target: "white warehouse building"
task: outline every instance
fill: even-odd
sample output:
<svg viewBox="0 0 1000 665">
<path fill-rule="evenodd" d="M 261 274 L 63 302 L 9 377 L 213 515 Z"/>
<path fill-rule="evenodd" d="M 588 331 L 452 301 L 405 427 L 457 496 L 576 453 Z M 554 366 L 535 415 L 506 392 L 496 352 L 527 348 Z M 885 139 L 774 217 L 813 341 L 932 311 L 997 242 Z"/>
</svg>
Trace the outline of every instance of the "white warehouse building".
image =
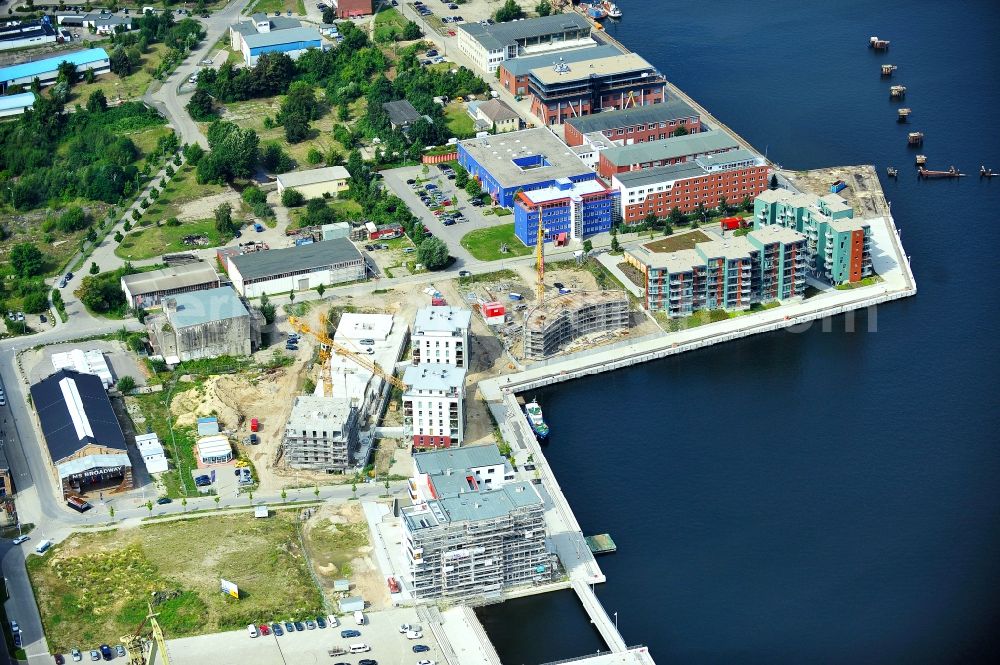
<svg viewBox="0 0 1000 665">
<path fill-rule="evenodd" d="M 464 435 L 464 406 L 466 370 L 445 365 L 422 365 L 408 366 L 402 379 L 407 388 L 402 397 L 404 413 L 404 436 L 412 440 L 413 447 L 417 449 L 444 448 L 461 445 Z"/>
<path fill-rule="evenodd" d="M 417 313 L 412 334 L 413 364 L 443 364 L 468 369 L 470 360 L 469 331 L 471 320 L 471 310 L 448 306 L 432 306 L 420 309 Z"/>
<path fill-rule="evenodd" d="M 227 257 L 227 271 L 236 291 L 245 298 L 252 298 L 267 294 L 285 293 L 312 289 L 322 285 L 327 286 L 364 279 L 367 273 L 364 258 L 351 241 L 344 238 L 336 238 L 305 245 L 256 252 Z"/>
</svg>

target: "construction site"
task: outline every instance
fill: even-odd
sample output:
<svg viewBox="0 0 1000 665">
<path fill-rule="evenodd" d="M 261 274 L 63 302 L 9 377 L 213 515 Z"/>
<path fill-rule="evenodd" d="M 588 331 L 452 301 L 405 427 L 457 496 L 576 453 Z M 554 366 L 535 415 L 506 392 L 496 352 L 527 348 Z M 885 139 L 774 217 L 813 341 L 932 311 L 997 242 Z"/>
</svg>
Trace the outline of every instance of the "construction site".
<svg viewBox="0 0 1000 665">
<path fill-rule="evenodd" d="M 630 309 L 628 296 L 624 291 L 602 290 L 603 291 L 572 292 L 552 297 L 542 302 L 528 312 L 523 325 L 524 357 L 536 360 L 542 360 L 563 351 L 581 350 L 616 338 L 628 331 L 630 324 Z"/>
</svg>

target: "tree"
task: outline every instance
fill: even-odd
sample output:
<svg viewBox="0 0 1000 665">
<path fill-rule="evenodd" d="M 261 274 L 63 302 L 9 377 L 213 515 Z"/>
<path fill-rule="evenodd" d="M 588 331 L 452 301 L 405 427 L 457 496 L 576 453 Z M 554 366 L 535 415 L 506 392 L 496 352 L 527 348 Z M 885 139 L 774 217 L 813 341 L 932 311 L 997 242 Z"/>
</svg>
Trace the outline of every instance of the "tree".
<svg viewBox="0 0 1000 665">
<path fill-rule="evenodd" d="M 402 32 L 402 39 L 405 41 L 410 41 L 420 39 L 422 35 L 422 32 L 417 24 L 411 20 L 407 22 Z"/>
<path fill-rule="evenodd" d="M 616 228 L 612 227 L 612 232 L 611 249 L 612 253 L 618 253 L 621 249 Z"/>
<path fill-rule="evenodd" d="M 109 506 L 109 516 L 112 520 L 113 519 L 115 514 L 115 510 L 113 506 Z"/>
<path fill-rule="evenodd" d="M 653 227 L 658 225 L 659 219 L 654 212 L 650 211 L 644 218 L 644 224 L 648 227 Z"/>
<path fill-rule="evenodd" d="M 749 195 L 745 195 L 740 204 L 740 209 L 745 212 L 752 212 L 754 208 L 754 201 Z"/>
<path fill-rule="evenodd" d="M 503 6 L 494 13 L 494 18 L 498 23 L 511 21 L 525 17 L 524 16 L 524 12 L 515 0 L 506 0 Z"/>
<path fill-rule="evenodd" d="M 114 239 L 116 243 L 121 243 L 124 238 L 124 237 L 120 231 L 116 231 L 114 235 Z"/>
<path fill-rule="evenodd" d="M 284 489 L 282 489 L 280 496 L 281 496 L 283 503 L 287 498 L 287 491 Z"/>
<path fill-rule="evenodd" d="M 292 188 L 287 188 L 282 192 L 281 199 L 282 205 L 289 208 L 301 206 L 304 202 L 305 198 L 303 194 L 297 190 Z"/>
<path fill-rule="evenodd" d="M 42 313 L 49 309 L 49 303 L 45 290 L 32 290 L 22 297 L 22 308 L 25 313 L 34 314 Z"/>
<path fill-rule="evenodd" d="M 439 270 L 447 266 L 449 262 L 448 248 L 443 241 L 435 237 L 422 239 L 417 252 L 419 262 L 423 264 L 428 270 Z"/>
<path fill-rule="evenodd" d="M 44 256 L 40 250 L 32 243 L 20 243 L 11 249 L 9 257 L 10 263 L 18 277 L 27 278 L 41 274 L 44 266 Z"/>
<path fill-rule="evenodd" d="M 322 15 L 322 19 L 323 23 L 330 24 L 334 23 L 336 19 L 336 15 L 332 7 L 326 7 L 323 11 Z"/>
<path fill-rule="evenodd" d="M 357 498 L 356 493 L 357 495 L 357 486 L 356 482 L 352 482 L 352 487 L 351 485 L 353 497 L 355 499 Z"/>
<path fill-rule="evenodd" d="M 295 144 L 301 142 L 307 138 L 309 134 L 309 122 L 303 114 L 296 113 L 286 116 L 284 123 L 284 127 L 286 140 L 291 144 Z"/>
<path fill-rule="evenodd" d="M 294 289 L 290 289 L 288 295 L 290 302 L 294 302 L 295 298 L 295 294 Z"/>
<path fill-rule="evenodd" d="M 686 127 L 682 125 L 677 128 L 672 134 L 672 136 L 677 137 L 688 135 L 690 131 Z"/>
<path fill-rule="evenodd" d="M 99 89 L 93 92 L 89 95 L 86 108 L 89 113 L 103 113 L 107 108 L 107 100 L 103 91 Z"/>
<path fill-rule="evenodd" d="M 57 68 L 57 81 L 64 82 L 69 86 L 72 86 L 77 80 L 77 70 L 76 65 L 68 61 L 61 61 Z"/>
<path fill-rule="evenodd" d="M 707 209 L 703 202 L 699 201 L 699 202 L 694 212 L 696 218 L 692 220 L 692 227 L 696 226 L 699 222 L 707 221 Z"/>
<path fill-rule="evenodd" d="M 205 154 L 205 151 L 199 144 L 195 143 L 193 144 L 185 145 L 182 152 L 186 161 L 193 166 L 197 166 L 199 162 Z"/>
<path fill-rule="evenodd" d="M 457 188 L 464 189 L 467 185 L 469 179 L 469 175 L 466 169 L 459 165 L 456 165 L 454 169 L 455 173 L 455 179 L 454 183 Z"/>
<path fill-rule="evenodd" d="M 265 294 L 261 296 L 260 305 L 258 309 L 264 318 L 266 324 L 269 325 L 273 323 L 275 319 L 276 311 L 275 305 L 269 301 L 269 297 Z"/>
<path fill-rule="evenodd" d="M 664 225 L 664 235 L 667 236 L 672 235 L 674 231 L 673 225 L 669 222 Z"/>
<path fill-rule="evenodd" d="M 188 503 L 186 497 L 185 497 L 181 499 L 182 509 L 183 507 L 185 514 L 186 512 L 186 507 Z"/>
<path fill-rule="evenodd" d="M 552 12 L 552 6 L 548 0 L 541 0 L 535 7 L 535 11 L 540 16 L 549 16 Z"/>
<path fill-rule="evenodd" d="M 669 223 L 673 225 L 682 225 L 687 221 L 686 217 L 679 207 L 675 206 L 671 209 L 669 216 Z"/>
<path fill-rule="evenodd" d="M 153 502 L 150 500 L 146 502 L 145 506 L 149 511 L 151 515 L 153 508 Z"/>
<path fill-rule="evenodd" d="M 217 509 L 221 507 L 220 506 L 221 497 L 217 495 L 214 498 L 214 502 L 216 503 Z"/>
<path fill-rule="evenodd" d="M 719 197 L 717 209 L 722 214 L 727 214 L 730 208 L 727 197 L 723 195 Z"/>
<path fill-rule="evenodd" d="M 90 223 L 90 219 L 80 206 L 72 206 L 64 211 L 57 220 L 56 226 L 62 233 L 69 233 L 86 228 Z"/>
<path fill-rule="evenodd" d="M 89 269 L 89 274 L 94 275 L 99 274 L 100 272 L 100 268 L 98 264 L 96 262 L 92 261 L 92 262 Z"/>
<path fill-rule="evenodd" d="M 206 91 L 198 88 L 192 96 L 186 107 L 189 114 L 195 121 L 207 121 L 214 120 L 217 116 L 211 95 Z"/>
<path fill-rule="evenodd" d="M 325 285 L 321 283 L 321 284 L 318 285 L 317 290 L 317 294 L 322 298 L 324 293 L 326 289 Z"/>
<path fill-rule="evenodd" d="M 583 250 L 585 254 L 589 254 L 593 249 L 593 245 L 592 240 L 588 239 L 583 242 Z"/>
<path fill-rule="evenodd" d="M 769 184 L 769 189 L 776 190 L 779 186 L 779 182 L 776 174 L 772 174 Z"/>
<path fill-rule="evenodd" d="M 126 375 L 119 378 L 117 384 L 117 388 L 122 394 L 126 394 L 135 388 L 135 382 L 134 378 L 128 375 Z"/>
<path fill-rule="evenodd" d="M 308 150 L 306 157 L 306 160 L 309 164 L 314 165 L 318 164 L 324 160 L 324 156 L 319 150 L 313 147 Z"/>
<path fill-rule="evenodd" d="M 232 206 L 228 203 L 222 203 L 214 210 L 215 224 L 216 230 L 221 234 L 227 236 L 232 234 L 235 229 L 232 218 Z"/>
<path fill-rule="evenodd" d="M 466 184 L 465 190 L 471 198 L 479 197 L 482 193 L 482 189 L 480 184 L 478 180 L 474 178 L 470 178 Z"/>
</svg>

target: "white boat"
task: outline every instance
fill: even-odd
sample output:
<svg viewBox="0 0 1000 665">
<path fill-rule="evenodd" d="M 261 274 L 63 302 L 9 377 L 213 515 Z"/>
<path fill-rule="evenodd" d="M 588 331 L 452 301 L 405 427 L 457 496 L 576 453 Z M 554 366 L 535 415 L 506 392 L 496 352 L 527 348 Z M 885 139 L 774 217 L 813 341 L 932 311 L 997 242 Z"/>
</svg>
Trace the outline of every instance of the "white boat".
<svg viewBox="0 0 1000 665">
<path fill-rule="evenodd" d="M 605 2 L 604 7 L 606 11 L 609 18 L 617 19 L 622 17 L 622 13 L 619 7 L 615 3 L 609 2 Z"/>
<path fill-rule="evenodd" d="M 528 421 L 537 438 L 543 440 L 547 438 L 550 430 L 544 420 L 543 413 L 537 401 L 533 401 L 525 405 L 525 410 Z"/>
</svg>

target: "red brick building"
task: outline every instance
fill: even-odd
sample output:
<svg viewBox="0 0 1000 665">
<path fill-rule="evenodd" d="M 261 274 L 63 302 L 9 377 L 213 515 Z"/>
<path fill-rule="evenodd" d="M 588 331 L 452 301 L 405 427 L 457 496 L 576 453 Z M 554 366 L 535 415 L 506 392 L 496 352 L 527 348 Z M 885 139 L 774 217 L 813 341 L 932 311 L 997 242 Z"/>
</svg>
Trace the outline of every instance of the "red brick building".
<svg viewBox="0 0 1000 665">
<path fill-rule="evenodd" d="M 769 168 L 761 157 L 747 150 L 741 149 L 725 153 L 701 157 L 685 163 L 617 174 L 612 177 L 612 185 L 621 192 L 622 221 L 627 224 L 641 222 L 650 212 L 661 219 L 667 217 L 675 206 L 685 213 L 694 211 L 700 202 L 707 208 L 715 208 L 723 195 L 729 203 L 738 204 L 746 197 L 753 198 L 768 188 Z"/>
<path fill-rule="evenodd" d="M 354 17 L 365 16 L 373 14 L 373 0 L 334 0 L 337 18 L 345 19 Z"/>
<path fill-rule="evenodd" d="M 701 156 L 731 151 L 740 148 L 739 144 L 727 133 L 718 130 L 609 148 L 600 151 L 597 170 L 603 178 L 610 179 L 613 175 L 624 172 L 684 163 Z"/>
<path fill-rule="evenodd" d="M 585 135 L 595 132 L 599 132 L 609 139 L 622 145 L 659 140 L 668 138 L 682 127 L 688 135 L 702 132 L 700 116 L 692 107 L 682 101 L 674 99 L 638 107 L 566 119 L 564 131 L 564 139 L 568 146 L 577 146 L 585 144 Z"/>
</svg>

